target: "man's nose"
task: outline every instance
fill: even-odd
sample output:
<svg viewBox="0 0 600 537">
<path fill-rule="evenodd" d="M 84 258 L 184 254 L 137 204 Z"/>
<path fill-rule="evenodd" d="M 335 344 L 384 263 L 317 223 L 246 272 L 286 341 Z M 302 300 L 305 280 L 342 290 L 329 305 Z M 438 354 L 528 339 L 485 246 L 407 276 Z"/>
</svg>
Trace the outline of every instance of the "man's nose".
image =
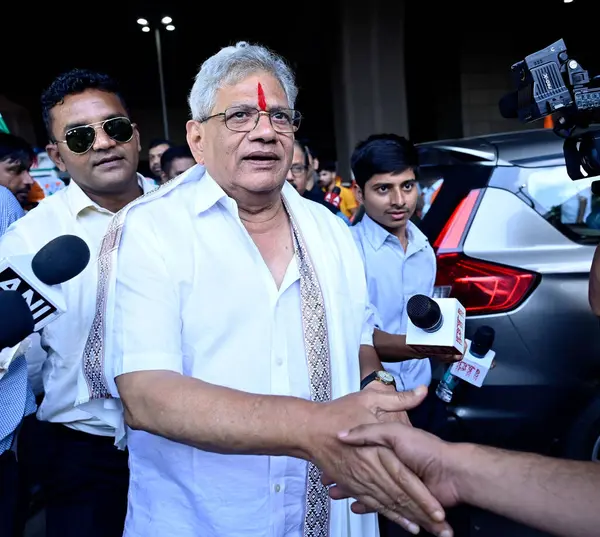
<svg viewBox="0 0 600 537">
<path fill-rule="evenodd" d="M 256 139 L 271 140 L 275 139 L 276 133 L 273 127 L 271 122 L 270 117 L 267 113 L 260 113 L 259 116 L 258 121 L 255 128 L 250 133 L 252 139 Z"/>
<path fill-rule="evenodd" d="M 391 193 L 391 201 L 393 205 L 399 206 L 401 207 L 405 205 L 405 203 L 404 194 L 398 189 L 393 189 Z"/>
<path fill-rule="evenodd" d="M 33 185 L 34 181 L 34 180 L 29 171 L 24 171 L 22 175 L 22 179 L 23 183 L 25 186 L 29 186 Z"/>
<path fill-rule="evenodd" d="M 96 127 L 95 131 L 96 135 L 93 147 L 94 150 L 105 150 L 115 146 L 116 142 L 108 136 L 102 127 Z"/>
</svg>

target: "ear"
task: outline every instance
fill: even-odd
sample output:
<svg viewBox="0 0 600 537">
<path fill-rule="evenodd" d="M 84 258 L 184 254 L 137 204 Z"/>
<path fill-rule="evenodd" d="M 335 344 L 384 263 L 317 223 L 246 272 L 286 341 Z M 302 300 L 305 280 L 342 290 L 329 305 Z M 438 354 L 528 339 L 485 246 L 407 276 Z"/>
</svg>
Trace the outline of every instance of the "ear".
<svg viewBox="0 0 600 537">
<path fill-rule="evenodd" d="M 186 124 L 186 139 L 189 147 L 196 162 L 202 164 L 204 163 L 204 148 L 205 128 L 204 124 L 194 120 L 189 120 Z"/>
<path fill-rule="evenodd" d="M 134 138 L 137 145 L 137 148 L 138 152 L 141 152 L 141 140 L 140 135 L 137 124 L 132 122 L 132 126 L 134 130 Z"/>
<path fill-rule="evenodd" d="M 359 184 L 354 183 L 353 187 L 356 199 L 360 205 L 364 203 L 363 189 L 362 191 L 361 187 L 357 185 Z"/>
<path fill-rule="evenodd" d="M 66 166 L 61 156 L 58 148 L 58 144 L 54 143 L 48 143 L 45 148 L 48 155 L 54 163 L 59 169 L 60 171 L 65 172 L 66 170 Z"/>
</svg>

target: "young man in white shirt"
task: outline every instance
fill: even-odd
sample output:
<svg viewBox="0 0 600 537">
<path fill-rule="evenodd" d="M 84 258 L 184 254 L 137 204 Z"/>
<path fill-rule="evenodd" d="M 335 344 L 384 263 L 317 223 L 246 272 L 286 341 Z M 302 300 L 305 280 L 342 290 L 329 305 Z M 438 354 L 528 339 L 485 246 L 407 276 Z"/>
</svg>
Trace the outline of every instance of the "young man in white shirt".
<svg viewBox="0 0 600 537">
<path fill-rule="evenodd" d="M 79 276 L 60 286 L 66 303 L 66 312 L 41 331 L 41 344 L 47 354 L 42 370 L 44 393 L 37 415 L 41 423 L 25 421 L 19 438 L 20 462 L 33 477 L 40 480 L 45 500 L 47 535 L 66 537 L 121 537 L 127 505 L 128 475 L 127 453 L 115 447 L 115 428 L 120 422 L 121 408 L 109 401 L 76 408 L 79 376 L 82 365 L 82 356 L 95 311 L 97 268 L 93 260 Z M 0 240 L 0 258 L 36 252 L 49 241 L 63 234 L 74 234 L 85 240 L 90 249 L 92 259 L 96 258 L 104 234 L 114 214 L 149 188 L 149 183 L 136 173 L 140 147 L 138 130 L 129 118 L 129 114 L 115 82 L 105 75 L 83 70 L 74 70 L 58 77 L 42 95 L 43 114 L 50 141 L 46 150 L 60 170 L 68 172 L 72 179 L 68 187 L 45 199 L 33 210 L 13 225 Z"/>
<path fill-rule="evenodd" d="M 391 451 L 338 450 L 337 430 L 352 423 L 404 418 L 406 394 L 398 394 L 387 377 L 366 378 L 383 368 L 373 347 L 371 316 L 361 261 L 347 226 L 327 209 L 301 197 L 286 180 L 301 115 L 293 108 L 297 93 L 293 73 L 283 59 L 260 45 L 239 44 L 225 48 L 203 63 L 189 98 L 192 118 L 187 125 L 187 140 L 197 162 L 203 162 L 123 210 L 112 222 L 99 257 L 101 290 L 97 311 L 83 369 L 90 382 L 89 400 L 120 397 L 125 409 L 131 478 L 125 537 L 199 536 L 378 537 L 377 517 L 352 513 L 350 501 L 329 502 L 328 489 L 321 481 L 321 470 L 360 498 L 399 521 L 408 518 L 440 533 L 446 528 L 435 499 L 390 458 Z M 389 474 L 405 476 L 407 487 L 398 487 Z"/>
</svg>

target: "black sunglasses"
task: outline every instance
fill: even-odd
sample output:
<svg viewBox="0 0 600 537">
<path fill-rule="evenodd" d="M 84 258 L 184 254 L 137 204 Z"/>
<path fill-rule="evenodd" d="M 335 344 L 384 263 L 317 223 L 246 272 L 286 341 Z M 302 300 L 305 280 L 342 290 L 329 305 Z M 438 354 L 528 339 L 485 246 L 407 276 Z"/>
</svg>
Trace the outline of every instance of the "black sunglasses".
<svg viewBox="0 0 600 537">
<path fill-rule="evenodd" d="M 96 139 L 96 127 L 102 128 L 108 137 L 119 143 L 126 143 L 132 140 L 134 132 L 133 125 L 129 119 L 125 117 L 115 117 L 100 122 L 76 127 L 68 130 L 65 134 L 65 140 L 57 140 L 56 143 L 62 143 L 66 144 L 70 151 L 76 154 L 84 154 L 92 148 Z"/>
</svg>

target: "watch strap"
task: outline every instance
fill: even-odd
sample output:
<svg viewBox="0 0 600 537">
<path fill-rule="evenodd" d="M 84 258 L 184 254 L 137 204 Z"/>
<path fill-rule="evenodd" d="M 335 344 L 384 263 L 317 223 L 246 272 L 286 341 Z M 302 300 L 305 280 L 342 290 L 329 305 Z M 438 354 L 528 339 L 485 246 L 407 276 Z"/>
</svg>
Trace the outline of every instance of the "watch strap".
<svg viewBox="0 0 600 537">
<path fill-rule="evenodd" d="M 387 382 L 382 379 L 379 375 L 380 371 L 374 371 L 368 375 L 361 381 L 360 386 L 361 391 L 363 389 L 374 380 L 377 380 L 381 382 L 385 385 L 392 385 L 396 388 L 396 383 L 392 376 L 392 382 Z"/>
<path fill-rule="evenodd" d="M 374 371 L 368 375 L 363 379 L 362 380 L 360 384 L 360 390 L 362 390 L 369 384 L 377 378 L 377 371 Z"/>
</svg>

